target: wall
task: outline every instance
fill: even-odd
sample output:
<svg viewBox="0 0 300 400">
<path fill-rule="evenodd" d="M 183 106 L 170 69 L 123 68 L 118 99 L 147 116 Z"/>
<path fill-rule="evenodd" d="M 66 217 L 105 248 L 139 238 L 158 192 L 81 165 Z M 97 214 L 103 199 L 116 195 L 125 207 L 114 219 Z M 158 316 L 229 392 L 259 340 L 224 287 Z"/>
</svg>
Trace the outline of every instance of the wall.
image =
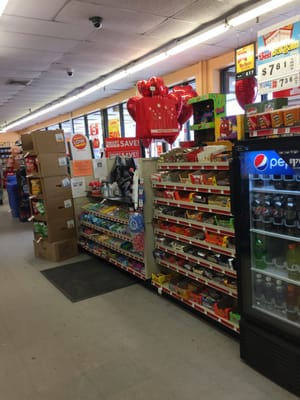
<svg viewBox="0 0 300 400">
<path fill-rule="evenodd" d="M 166 85 L 169 86 L 193 79 L 196 79 L 196 90 L 199 95 L 209 93 L 219 93 L 220 89 L 220 70 L 234 64 L 234 52 L 230 52 L 223 55 L 197 63 L 180 70 L 173 72 L 162 77 Z M 129 98 L 137 95 L 136 89 L 132 88 L 107 98 L 102 99 L 96 102 L 74 110 L 70 113 L 63 114 L 58 117 L 49 119 L 19 131 L 20 134 L 28 133 L 32 131 L 41 129 L 45 127 L 59 123 L 73 118 L 118 104 L 124 102 Z M 145 77 L 147 80 L 149 77 Z"/>
<path fill-rule="evenodd" d="M 20 134 L 17 132 L 0 132 L 0 146 L 3 145 L 7 144 L 9 145 L 13 144 L 17 141 L 20 140 Z"/>
</svg>

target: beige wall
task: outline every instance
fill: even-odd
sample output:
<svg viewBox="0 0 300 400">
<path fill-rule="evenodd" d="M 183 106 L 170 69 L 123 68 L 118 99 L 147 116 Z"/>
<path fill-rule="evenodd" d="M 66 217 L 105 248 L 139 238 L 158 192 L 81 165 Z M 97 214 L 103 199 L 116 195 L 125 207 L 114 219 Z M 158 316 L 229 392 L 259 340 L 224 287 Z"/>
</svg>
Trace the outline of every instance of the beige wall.
<svg viewBox="0 0 300 400">
<path fill-rule="evenodd" d="M 220 89 L 220 70 L 234 64 L 234 52 L 230 52 L 220 56 L 197 63 L 169 74 L 162 77 L 167 86 L 178 84 L 184 81 L 195 79 L 197 92 L 199 95 L 209 93 L 219 93 Z M 46 120 L 41 123 L 33 125 L 23 130 L 18 131 L 21 134 L 26 133 L 68 120 L 97 110 L 106 108 L 110 106 L 124 102 L 129 98 L 137 95 L 136 89 L 133 88 L 117 94 L 111 97 L 105 98 L 86 106 L 74 110 L 70 113 L 63 114 L 58 117 Z M 149 77 L 145 77 L 147 80 Z"/>
<path fill-rule="evenodd" d="M 16 132 L 0 132 L 0 146 L 3 145 L 11 145 L 15 143 L 16 141 L 20 140 L 20 134 Z"/>
</svg>

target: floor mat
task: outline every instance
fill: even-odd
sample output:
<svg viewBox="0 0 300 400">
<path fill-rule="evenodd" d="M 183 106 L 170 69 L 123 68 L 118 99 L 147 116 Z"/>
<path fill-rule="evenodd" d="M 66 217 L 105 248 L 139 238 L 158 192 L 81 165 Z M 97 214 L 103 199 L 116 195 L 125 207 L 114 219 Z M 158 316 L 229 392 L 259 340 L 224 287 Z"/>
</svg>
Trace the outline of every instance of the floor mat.
<svg viewBox="0 0 300 400">
<path fill-rule="evenodd" d="M 127 273 L 117 269 L 112 265 L 98 259 L 92 259 L 56 267 L 41 271 L 44 276 L 72 302 L 76 302 L 87 299 L 92 297 L 110 292 L 117 289 L 123 288 L 136 283 L 136 279 Z"/>
</svg>

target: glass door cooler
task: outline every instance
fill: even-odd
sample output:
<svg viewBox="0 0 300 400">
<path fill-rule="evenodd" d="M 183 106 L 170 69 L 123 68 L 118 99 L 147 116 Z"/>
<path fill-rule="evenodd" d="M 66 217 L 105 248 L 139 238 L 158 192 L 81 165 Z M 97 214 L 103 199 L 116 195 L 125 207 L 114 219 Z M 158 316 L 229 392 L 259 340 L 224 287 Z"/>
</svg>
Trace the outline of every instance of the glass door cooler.
<svg viewBox="0 0 300 400">
<path fill-rule="evenodd" d="M 300 396 L 300 137 L 286 137 L 278 139 L 257 139 L 239 142 L 234 146 L 232 169 L 233 212 L 235 216 L 237 244 L 237 266 L 241 315 L 240 328 L 241 358 L 251 366 L 288 390 Z"/>
</svg>

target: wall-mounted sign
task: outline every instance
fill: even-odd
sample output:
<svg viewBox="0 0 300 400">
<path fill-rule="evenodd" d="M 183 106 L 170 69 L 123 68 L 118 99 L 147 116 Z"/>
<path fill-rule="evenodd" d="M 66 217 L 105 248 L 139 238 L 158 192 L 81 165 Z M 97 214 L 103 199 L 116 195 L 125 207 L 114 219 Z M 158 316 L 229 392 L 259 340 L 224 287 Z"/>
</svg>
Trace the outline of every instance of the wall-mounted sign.
<svg viewBox="0 0 300 400">
<path fill-rule="evenodd" d="M 105 156 L 108 158 L 116 157 L 117 156 L 126 157 L 141 158 L 141 149 L 139 139 L 133 138 L 106 138 L 105 141 Z"/>
<path fill-rule="evenodd" d="M 251 76 L 254 76 L 256 72 L 256 51 L 255 44 L 254 42 L 239 48 L 235 49 L 235 64 L 236 76 L 236 80 L 244 79 Z"/>
<path fill-rule="evenodd" d="M 300 86 L 300 16 L 298 16 L 258 32 L 258 89 L 260 94 L 264 94 L 288 89 Z"/>
</svg>

